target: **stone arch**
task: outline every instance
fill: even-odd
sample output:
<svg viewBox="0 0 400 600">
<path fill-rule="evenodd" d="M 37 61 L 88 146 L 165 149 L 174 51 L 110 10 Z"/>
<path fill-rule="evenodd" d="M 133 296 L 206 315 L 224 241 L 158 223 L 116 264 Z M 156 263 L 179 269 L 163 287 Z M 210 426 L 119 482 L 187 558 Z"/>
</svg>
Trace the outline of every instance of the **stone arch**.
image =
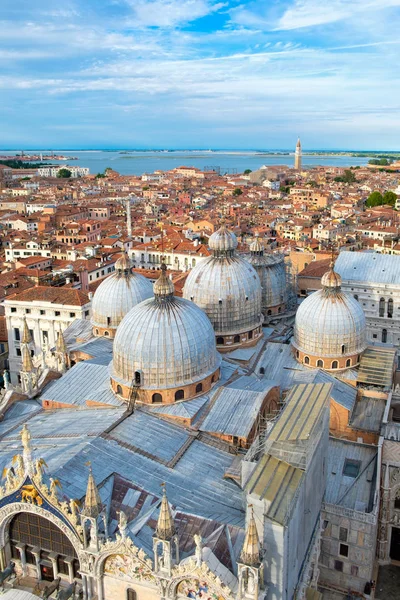
<svg viewBox="0 0 400 600">
<path fill-rule="evenodd" d="M 10 523 L 13 517 L 22 512 L 34 514 L 42 517 L 48 520 L 60 529 L 70 542 L 74 548 L 80 561 L 80 554 L 83 547 L 82 543 L 77 534 L 72 531 L 71 527 L 65 524 L 63 520 L 46 509 L 39 506 L 28 503 L 15 502 L 4 506 L 0 510 L 0 546 L 4 547 L 9 540 L 8 536 Z"/>
</svg>

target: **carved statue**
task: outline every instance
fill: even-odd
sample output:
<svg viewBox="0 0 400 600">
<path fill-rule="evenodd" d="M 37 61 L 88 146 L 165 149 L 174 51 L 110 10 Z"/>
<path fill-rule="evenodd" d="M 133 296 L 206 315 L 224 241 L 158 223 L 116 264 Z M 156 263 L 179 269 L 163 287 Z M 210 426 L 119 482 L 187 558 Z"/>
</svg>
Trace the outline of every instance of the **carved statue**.
<svg viewBox="0 0 400 600">
<path fill-rule="evenodd" d="M 60 481 L 58 479 L 54 479 L 50 476 L 50 491 L 51 497 L 54 502 L 58 503 L 57 490 L 62 488 Z"/>
<path fill-rule="evenodd" d="M 25 423 L 21 431 L 21 438 L 23 447 L 26 452 L 30 452 L 30 445 L 31 435 L 26 423 Z"/>
<path fill-rule="evenodd" d="M 35 475 L 41 482 L 45 467 L 47 467 L 47 464 L 43 458 L 40 458 L 36 460 L 35 465 Z"/>
<path fill-rule="evenodd" d="M 10 381 L 9 374 L 7 370 L 4 370 L 3 373 L 3 378 L 5 390 L 8 390 L 10 387 Z"/>
<path fill-rule="evenodd" d="M 198 567 L 201 563 L 202 559 L 202 539 L 201 535 L 195 533 L 194 538 L 194 539 L 196 547 L 195 552 L 196 560 Z"/>
<path fill-rule="evenodd" d="M 0 582 L 2 590 L 4 589 L 4 581 L 9 577 L 14 574 L 15 574 L 15 563 L 11 561 L 7 567 L 6 568 L 6 569 L 0 572 Z"/>
<path fill-rule="evenodd" d="M 18 477 L 21 478 L 24 476 L 24 471 L 25 471 L 23 458 L 21 455 L 17 455 L 13 457 L 12 461 L 15 466 L 15 470 Z"/>
</svg>

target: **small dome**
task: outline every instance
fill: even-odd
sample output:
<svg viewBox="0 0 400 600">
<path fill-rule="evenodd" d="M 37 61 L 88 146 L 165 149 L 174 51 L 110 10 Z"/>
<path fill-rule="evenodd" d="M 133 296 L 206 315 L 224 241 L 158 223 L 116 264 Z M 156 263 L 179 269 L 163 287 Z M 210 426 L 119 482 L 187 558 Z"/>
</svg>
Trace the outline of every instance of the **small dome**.
<svg viewBox="0 0 400 600">
<path fill-rule="evenodd" d="M 155 297 L 147 300 L 133 308 L 122 321 L 115 337 L 113 349 L 113 360 L 111 368 L 111 377 L 116 383 L 130 387 L 136 373 L 140 373 L 140 390 L 154 390 L 159 391 L 186 386 L 200 382 L 215 373 L 220 366 L 221 358 L 216 349 L 214 334 L 211 324 L 206 314 L 193 303 L 173 295 L 173 285 L 166 275 L 164 268 L 159 279 L 154 285 Z"/>
<path fill-rule="evenodd" d="M 234 233 L 229 231 L 223 223 L 220 228 L 210 236 L 209 241 L 209 245 L 210 249 L 217 253 L 232 252 L 237 248 L 238 244 L 237 238 Z"/>
<path fill-rule="evenodd" d="M 257 235 L 255 239 L 253 242 L 250 246 L 250 250 L 252 254 L 253 253 L 257 255 L 263 255 L 264 249 L 264 248 L 260 241 L 258 236 Z"/>
<path fill-rule="evenodd" d="M 334 272 L 333 265 L 329 272 L 325 273 L 321 280 L 323 288 L 307 297 L 298 308 L 296 315 L 293 344 L 295 348 L 305 354 L 322 358 L 337 358 L 357 355 L 363 352 L 367 346 L 366 333 L 366 321 L 364 312 L 358 301 L 350 294 L 342 292 L 340 286 L 340 276 Z"/>
<path fill-rule="evenodd" d="M 153 295 L 152 284 L 146 278 L 139 274 L 132 272 L 129 259 L 126 255 L 121 256 L 115 263 L 116 271 L 102 282 L 97 289 L 94 295 L 92 303 L 92 324 L 95 328 L 106 329 L 109 335 L 114 332 L 126 314 L 135 306 Z"/>
<path fill-rule="evenodd" d="M 341 285 L 342 280 L 340 275 L 334 271 L 334 263 L 332 262 L 331 261 L 330 270 L 323 275 L 321 279 L 321 283 L 323 287 L 332 288 L 339 288 Z"/>
<path fill-rule="evenodd" d="M 248 260 L 257 272 L 260 279 L 262 290 L 262 309 L 264 314 L 268 314 L 268 310 L 280 306 L 285 310 L 285 305 L 288 301 L 288 290 L 285 266 L 283 256 L 278 254 L 262 253 L 254 251 L 251 247 L 251 255 Z"/>
<path fill-rule="evenodd" d="M 174 294 L 174 286 L 172 282 L 166 274 L 167 267 L 166 267 L 165 263 L 161 263 L 161 275 L 154 284 L 153 288 L 155 297 L 165 297 L 170 296 Z"/>
</svg>

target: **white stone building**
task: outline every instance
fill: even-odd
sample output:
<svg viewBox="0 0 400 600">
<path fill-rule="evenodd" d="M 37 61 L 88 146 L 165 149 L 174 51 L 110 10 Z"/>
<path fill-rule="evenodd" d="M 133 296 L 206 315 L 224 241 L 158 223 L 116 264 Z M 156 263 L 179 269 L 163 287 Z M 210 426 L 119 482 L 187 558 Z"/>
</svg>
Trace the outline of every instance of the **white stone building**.
<svg viewBox="0 0 400 600">
<path fill-rule="evenodd" d="M 41 355 L 44 348 L 51 348 L 55 346 L 59 331 L 63 331 L 76 319 L 90 319 L 90 301 L 87 294 L 79 290 L 54 287 L 38 286 L 26 290 L 22 293 L 9 296 L 4 303 L 8 335 L 10 379 L 12 383 L 17 383 L 22 360 L 21 345 L 22 334 L 25 319 L 32 338 L 31 351 L 32 355 Z"/>
<path fill-rule="evenodd" d="M 400 257 L 396 255 L 385 255 L 377 253 L 356 253 L 344 251 L 340 253 L 336 261 L 335 268 L 342 278 L 342 290 L 351 293 L 360 303 L 365 313 L 367 324 L 367 337 L 369 341 L 392 344 L 396 346 L 400 346 Z"/>
</svg>

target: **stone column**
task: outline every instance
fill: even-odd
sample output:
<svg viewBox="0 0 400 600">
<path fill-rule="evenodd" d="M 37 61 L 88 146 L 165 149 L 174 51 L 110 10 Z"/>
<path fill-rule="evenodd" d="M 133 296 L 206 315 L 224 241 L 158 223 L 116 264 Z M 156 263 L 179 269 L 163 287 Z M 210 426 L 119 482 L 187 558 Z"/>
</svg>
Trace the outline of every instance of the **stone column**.
<svg viewBox="0 0 400 600">
<path fill-rule="evenodd" d="M 66 557 L 64 560 L 64 561 L 68 566 L 68 572 L 69 582 L 70 584 L 73 583 L 74 579 L 73 564 L 73 560 L 75 560 L 71 557 Z"/>
<path fill-rule="evenodd" d="M 41 577 L 40 558 L 40 548 L 37 546 L 36 546 L 32 548 L 32 553 L 35 557 L 36 564 L 37 576 L 38 581 L 41 581 Z"/>
<path fill-rule="evenodd" d="M 92 578 L 93 577 L 89 576 L 87 578 L 87 600 L 92 600 L 93 598 L 93 583 Z"/>
<path fill-rule="evenodd" d="M 53 577 L 55 580 L 58 576 L 58 568 L 57 559 L 58 555 L 55 553 L 53 552 L 49 554 L 49 557 L 52 563 L 53 573 Z"/>
<path fill-rule="evenodd" d="M 26 550 L 25 552 L 26 545 L 24 544 L 19 544 L 15 547 L 19 550 L 21 563 L 22 573 L 25 578 L 26 574 L 26 565 L 27 567 L 26 558 Z"/>
<path fill-rule="evenodd" d="M 98 600 L 104 600 L 103 580 L 102 576 L 100 576 L 96 579 L 97 595 Z"/>
<path fill-rule="evenodd" d="M 86 575 L 81 573 L 82 581 L 83 599 L 86 600 L 87 600 L 87 577 Z"/>
<path fill-rule="evenodd" d="M 0 550 L 0 570 L 3 571 L 6 567 L 5 551 L 4 547 L 1 547 Z"/>
</svg>

